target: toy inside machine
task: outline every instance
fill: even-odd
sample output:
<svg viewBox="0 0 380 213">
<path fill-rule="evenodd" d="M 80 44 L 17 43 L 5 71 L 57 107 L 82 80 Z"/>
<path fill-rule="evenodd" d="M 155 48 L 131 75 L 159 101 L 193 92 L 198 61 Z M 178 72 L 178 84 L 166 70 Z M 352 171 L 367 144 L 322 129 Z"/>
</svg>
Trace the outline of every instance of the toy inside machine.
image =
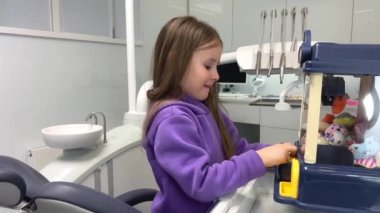
<svg viewBox="0 0 380 213">
<path fill-rule="evenodd" d="M 296 157 L 287 164 L 277 167 L 274 188 L 274 201 L 294 205 L 301 208 L 324 212 L 380 212 L 380 139 L 379 100 L 378 94 L 380 90 L 380 45 L 342 44 L 318 42 L 311 46 L 311 36 L 310 31 L 305 31 L 305 39 L 299 51 L 299 58 L 304 74 L 303 102 L 301 111 L 300 138 L 297 142 L 299 149 Z M 349 89 L 352 94 L 347 94 Z"/>
</svg>

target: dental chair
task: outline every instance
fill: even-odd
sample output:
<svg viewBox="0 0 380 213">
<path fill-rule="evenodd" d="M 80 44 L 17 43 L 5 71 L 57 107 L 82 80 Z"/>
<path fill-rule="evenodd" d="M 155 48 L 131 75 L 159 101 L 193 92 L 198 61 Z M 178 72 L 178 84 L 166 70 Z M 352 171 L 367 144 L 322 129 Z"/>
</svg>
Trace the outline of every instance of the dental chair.
<svg viewBox="0 0 380 213">
<path fill-rule="evenodd" d="M 39 213 L 52 212 L 62 212 L 85 213 L 89 212 L 104 213 L 133 212 L 141 212 L 132 206 L 147 201 L 152 201 L 157 191 L 154 189 L 137 189 L 123 194 L 115 198 L 111 196 L 93 189 L 76 183 L 64 182 L 51 182 L 37 171 L 28 165 L 16 159 L 9 157 L 0 155 L 0 206 L 6 207 L 14 209 L 19 209 L 25 212 L 35 212 Z"/>
</svg>

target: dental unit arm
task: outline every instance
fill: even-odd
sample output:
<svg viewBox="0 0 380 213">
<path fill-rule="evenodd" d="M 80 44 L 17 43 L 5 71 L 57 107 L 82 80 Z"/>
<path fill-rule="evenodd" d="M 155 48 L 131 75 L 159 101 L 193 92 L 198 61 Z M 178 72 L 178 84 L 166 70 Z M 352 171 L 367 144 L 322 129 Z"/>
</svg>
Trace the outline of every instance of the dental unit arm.
<svg viewBox="0 0 380 213">
<path fill-rule="evenodd" d="M 287 111 L 291 109 L 291 108 L 290 104 L 286 103 L 285 100 L 286 96 L 288 93 L 290 91 L 295 87 L 303 83 L 302 80 L 298 79 L 300 80 L 295 81 L 291 83 L 283 90 L 281 92 L 279 96 L 279 102 L 275 104 L 275 109 L 279 111 Z"/>
<path fill-rule="evenodd" d="M 291 105 L 285 102 L 287 94 L 295 87 L 303 84 L 303 77 L 298 60 L 298 52 L 293 50 L 293 48 L 297 49 L 302 45 L 302 41 L 298 42 L 283 42 L 275 43 L 274 46 L 275 46 L 271 63 L 266 63 L 270 58 L 269 44 L 268 43 L 256 45 L 242 46 L 237 48 L 235 52 L 223 53 L 221 57 L 220 64 L 225 64 L 235 62 L 240 66 L 240 71 L 251 75 L 255 74 L 257 76 L 252 79 L 261 79 L 265 80 L 263 73 L 271 68 L 271 75 L 280 75 L 280 84 L 284 83 L 283 82 L 284 75 L 289 74 L 294 74 L 298 76 L 298 80 L 295 81 L 286 86 L 279 96 L 279 102 L 275 105 L 275 109 L 281 111 L 287 111 L 291 109 Z M 257 98 L 257 86 L 253 85 L 251 80 L 251 85 L 253 89 L 252 96 Z M 266 66 L 273 63 L 273 67 Z M 258 58 L 260 58 L 261 62 L 257 62 Z M 256 57 L 258 53 L 261 57 Z M 255 66 L 260 63 L 260 67 Z M 281 62 L 281 56 L 284 61 Z M 262 81 L 263 85 L 266 82 Z"/>
</svg>

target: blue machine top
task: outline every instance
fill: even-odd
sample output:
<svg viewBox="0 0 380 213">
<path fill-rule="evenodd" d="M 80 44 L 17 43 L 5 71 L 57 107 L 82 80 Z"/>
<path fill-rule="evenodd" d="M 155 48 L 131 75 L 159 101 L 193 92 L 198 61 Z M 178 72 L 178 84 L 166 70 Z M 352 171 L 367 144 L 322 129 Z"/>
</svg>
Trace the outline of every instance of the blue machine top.
<svg viewBox="0 0 380 213">
<path fill-rule="evenodd" d="M 340 44 L 325 42 L 319 42 L 311 46 L 311 35 L 310 31 L 305 31 L 304 41 L 299 50 L 299 60 L 302 66 L 304 72 L 344 75 L 352 75 L 356 76 L 367 75 L 380 75 L 380 45 L 370 44 Z"/>
</svg>

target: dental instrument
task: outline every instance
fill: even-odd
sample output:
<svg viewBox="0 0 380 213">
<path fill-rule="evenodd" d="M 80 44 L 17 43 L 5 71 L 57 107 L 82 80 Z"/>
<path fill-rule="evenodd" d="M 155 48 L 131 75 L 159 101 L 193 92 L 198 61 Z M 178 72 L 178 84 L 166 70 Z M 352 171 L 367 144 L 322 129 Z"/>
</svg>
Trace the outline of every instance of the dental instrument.
<svg viewBox="0 0 380 213">
<path fill-rule="evenodd" d="M 304 33 L 306 29 L 307 31 L 307 23 L 308 9 L 309 8 L 305 7 L 301 9 L 302 21 L 301 31 L 302 35 L 302 40 L 304 40 Z"/>
<path fill-rule="evenodd" d="M 277 16 L 277 10 L 275 9 L 276 10 L 271 10 L 270 16 L 271 16 L 270 33 L 270 48 L 268 66 L 268 71 L 267 76 L 268 78 L 271 74 L 271 72 L 273 67 L 274 53 L 274 30 L 275 20 Z"/>
<path fill-rule="evenodd" d="M 290 52 L 298 51 L 296 49 L 297 40 L 295 31 L 296 29 L 296 9 L 294 6 L 293 9 L 291 11 L 291 18 L 292 16 L 291 25 L 291 38 L 292 44 L 290 50 Z"/>
<path fill-rule="evenodd" d="M 285 52 L 286 28 L 286 18 L 288 13 L 287 9 L 283 9 L 281 12 L 281 50 L 280 67 L 280 84 L 284 83 L 283 82 L 284 74 L 284 70 L 286 66 L 286 57 Z"/>
<path fill-rule="evenodd" d="M 261 13 L 261 21 L 262 27 L 260 39 L 260 44 L 257 52 L 256 61 L 256 77 L 258 77 L 261 67 L 262 50 L 264 37 L 265 27 L 265 20 L 267 16 L 267 11 L 265 10 L 264 9 Z"/>
</svg>

